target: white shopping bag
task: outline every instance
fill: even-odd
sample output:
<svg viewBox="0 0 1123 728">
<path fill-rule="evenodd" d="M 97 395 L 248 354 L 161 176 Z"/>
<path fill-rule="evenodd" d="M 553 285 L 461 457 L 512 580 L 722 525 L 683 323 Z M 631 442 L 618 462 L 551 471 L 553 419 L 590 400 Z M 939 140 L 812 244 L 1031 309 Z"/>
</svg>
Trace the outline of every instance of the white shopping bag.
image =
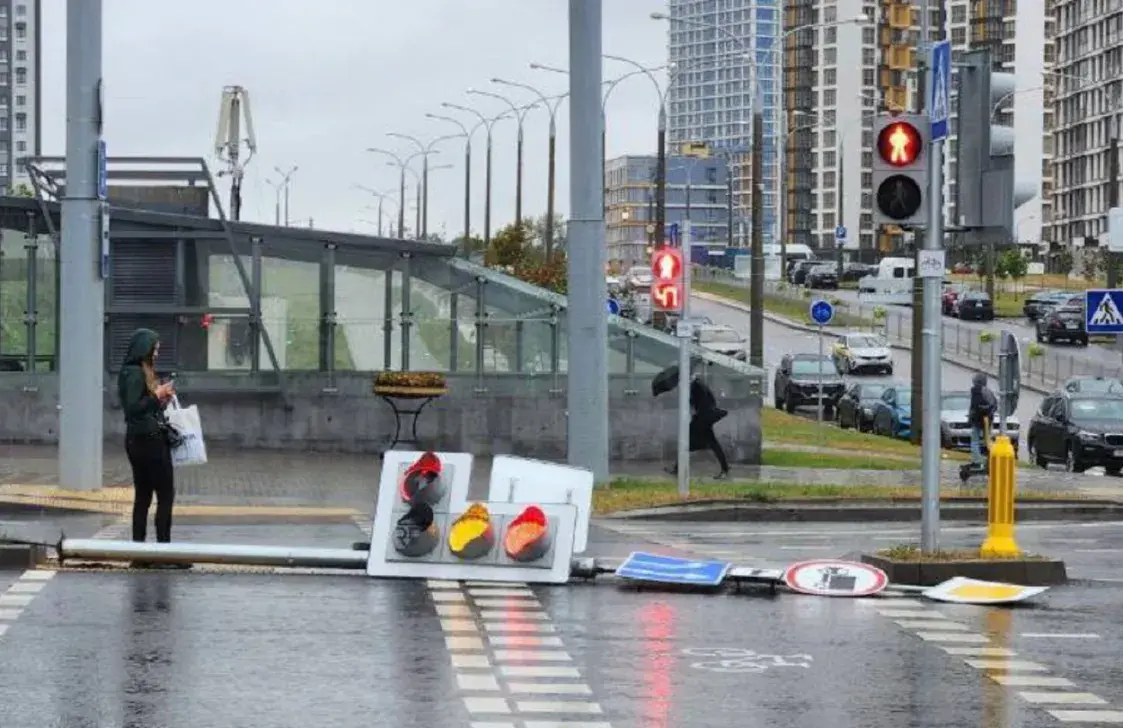
<svg viewBox="0 0 1123 728">
<path fill-rule="evenodd" d="M 206 450 L 200 418 L 197 407 L 193 405 L 186 408 L 181 407 L 177 398 L 173 397 L 165 411 L 169 425 L 179 434 L 181 441 L 177 447 L 173 448 L 171 453 L 173 465 L 177 467 L 207 464 Z"/>
</svg>

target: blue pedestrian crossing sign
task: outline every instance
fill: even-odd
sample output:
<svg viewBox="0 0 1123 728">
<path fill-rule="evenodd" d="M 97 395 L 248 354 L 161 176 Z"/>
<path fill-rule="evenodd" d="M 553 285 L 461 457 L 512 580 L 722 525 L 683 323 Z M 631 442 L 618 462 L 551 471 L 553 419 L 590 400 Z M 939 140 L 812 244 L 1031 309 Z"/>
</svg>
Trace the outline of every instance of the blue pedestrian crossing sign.
<svg viewBox="0 0 1123 728">
<path fill-rule="evenodd" d="M 821 300 L 812 301 L 809 312 L 812 321 L 821 326 L 829 324 L 833 319 L 834 310 L 832 304 L 825 300 Z"/>
<path fill-rule="evenodd" d="M 619 578 L 638 581 L 701 587 L 715 587 L 720 585 L 731 567 L 731 563 L 719 561 L 700 561 L 642 552 L 632 552 L 626 560 L 617 568 L 615 575 Z"/>
<path fill-rule="evenodd" d="M 1087 334 L 1123 334 L 1123 289 L 1090 289 L 1085 292 L 1085 310 L 1086 330 Z"/>
<path fill-rule="evenodd" d="M 932 79 L 927 108 L 931 125 L 930 140 L 935 141 L 946 139 L 949 132 L 951 72 L 951 56 L 950 41 L 945 40 L 933 44 L 931 48 L 930 65 L 932 72 Z"/>
<path fill-rule="evenodd" d="M 611 315 L 619 315 L 621 310 L 619 302 L 614 297 L 609 297 L 607 300 L 607 313 Z"/>
</svg>

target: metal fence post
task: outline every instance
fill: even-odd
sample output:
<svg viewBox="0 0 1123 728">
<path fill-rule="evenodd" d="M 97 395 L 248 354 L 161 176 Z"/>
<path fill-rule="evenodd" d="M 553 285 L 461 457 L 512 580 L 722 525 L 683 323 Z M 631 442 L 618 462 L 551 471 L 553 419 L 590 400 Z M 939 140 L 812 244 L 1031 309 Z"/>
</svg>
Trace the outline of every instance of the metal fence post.
<svg viewBox="0 0 1123 728">
<path fill-rule="evenodd" d="M 384 370 L 389 371 L 393 369 L 392 356 L 393 341 L 392 337 L 393 327 L 393 287 L 394 271 L 396 264 L 395 260 L 384 272 L 384 297 L 383 322 L 384 366 Z"/>
<path fill-rule="evenodd" d="M 410 338 L 413 314 L 411 304 L 411 262 L 412 258 L 410 252 L 404 252 L 400 255 L 403 261 L 402 277 L 400 318 L 401 322 L 401 371 L 409 371 L 410 365 Z"/>
<path fill-rule="evenodd" d="M 255 374 L 260 371 L 262 326 L 262 314 L 261 301 L 263 282 L 263 238 L 255 236 L 250 238 L 251 250 L 251 289 L 249 293 L 250 305 L 249 327 L 251 336 L 250 348 L 251 358 L 251 372 Z"/>
<path fill-rule="evenodd" d="M 27 285 L 24 318 L 26 333 L 26 371 L 33 372 L 37 369 L 37 332 L 38 316 L 37 293 L 37 256 L 38 244 L 36 228 L 36 215 L 32 212 L 27 212 L 28 228 L 25 238 L 24 248 L 27 261 L 26 274 Z"/>
<path fill-rule="evenodd" d="M 486 332 L 486 304 L 485 299 L 486 279 L 481 276 L 476 278 L 476 301 L 475 324 L 476 337 L 475 346 L 475 364 L 477 376 L 477 392 L 487 391 L 483 385 L 484 363 L 484 348 Z"/>
<path fill-rule="evenodd" d="M 335 261 L 337 245 L 333 243 L 326 243 L 321 260 L 320 313 L 321 317 L 320 336 L 320 369 L 327 373 L 327 389 L 335 390 L 336 332 L 337 321 L 336 300 L 336 276 Z"/>
<path fill-rule="evenodd" d="M 459 328 L 459 316 L 458 312 L 459 304 L 459 292 L 454 292 L 450 294 L 449 305 L 449 347 L 450 351 L 448 364 L 450 373 L 454 373 L 458 371 L 459 363 L 459 345 L 460 341 Z"/>
</svg>

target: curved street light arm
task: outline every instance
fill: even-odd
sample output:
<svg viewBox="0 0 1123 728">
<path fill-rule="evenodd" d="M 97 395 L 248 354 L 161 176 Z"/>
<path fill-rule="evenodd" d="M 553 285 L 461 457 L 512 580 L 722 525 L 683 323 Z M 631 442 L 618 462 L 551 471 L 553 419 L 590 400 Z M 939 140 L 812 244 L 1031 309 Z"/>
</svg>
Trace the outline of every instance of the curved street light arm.
<svg viewBox="0 0 1123 728">
<path fill-rule="evenodd" d="M 603 57 L 607 59 L 625 63 L 634 67 L 637 73 L 641 73 L 649 78 L 652 82 L 656 90 L 659 101 L 661 114 L 665 113 L 665 91 L 653 73 L 651 69 L 631 59 L 619 56 L 604 54 Z"/>
<path fill-rule="evenodd" d="M 430 113 L 426 113 L 425 116 L 432 119 L 451 123 L 459 127 L 464 137 L 469 137 L 471 133 L 466 125 L 461 121 L 453 117 Z"/>
<path fill-rule="evenodd" d="M 469 89 L 466 93 L 488 97 L 499 100 L 507 104 L 510 108 L 516 119 L 520 134 L 526 116 L 529 111 L 537 106 L 537 103 L 532 104 L 522 107 L 517 106 L 514 102 L 504 96 L 492 92 L 475 89 Z M 497 120 L 502 116 L 494 118 Z"/>
<path fill-rule="evenodd" d="M 394 152 L 385 149 L 373 147 L 369 147 L 366 151 L 385 155 L 393 159 L 399 167 L 405 166 L 408 162 L 408 160 L 404 161 L 401 156 Z"/>
<path fill-rule="evenodd" d="M 550 128 L 549 133 L 553 136 L 556 132 L 556 115 L 561 103 L 569 96 L 568 92 L 554 97 L 548 97 L 537 88 L 531 85 L 523 83 L 510 81 L 499 78 L 492 78 L 492 82 L 498 84 L 529 91 L 537 96 L 549 114 L 550 122 Z M 550 104 L 553 99 L 556 103 Z"/>
<path fill-rule="evenodd" d="M 421 152 L 425 152 L 425 145 L 416 137 L 410 135 L 394 132 L 387 132 L 386 136 L 408 141 L 415 145 Z"/>
</svg>

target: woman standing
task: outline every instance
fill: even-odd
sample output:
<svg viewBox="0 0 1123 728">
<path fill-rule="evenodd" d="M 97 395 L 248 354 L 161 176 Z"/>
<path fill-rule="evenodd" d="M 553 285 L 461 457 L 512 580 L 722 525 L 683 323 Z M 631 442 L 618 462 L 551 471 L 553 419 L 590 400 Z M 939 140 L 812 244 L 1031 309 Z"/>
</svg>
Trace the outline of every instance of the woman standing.
<svg viewBox="0 0 1123 728">
<path fill-rule="evenodd" d="M 145 542 L 148 512 L 154 496 L 156 500 L 155 528 L 157 543 L 170 543 L 174 493 L 174 473 L 164 408 L 175 394 L 174 385 L 170 382 L 160 383 L 154 369 L 159 350 L 159 336 L 153 331 L 141 328 L 133 332 L 118 379 L 119 396 L 126 423 L 126 452 L 132 469 L 135 493 L 132 520 L 132 537 L 134 542 Z M 169 568 L 189 568 L 186 564 Z"/>
</svg>

